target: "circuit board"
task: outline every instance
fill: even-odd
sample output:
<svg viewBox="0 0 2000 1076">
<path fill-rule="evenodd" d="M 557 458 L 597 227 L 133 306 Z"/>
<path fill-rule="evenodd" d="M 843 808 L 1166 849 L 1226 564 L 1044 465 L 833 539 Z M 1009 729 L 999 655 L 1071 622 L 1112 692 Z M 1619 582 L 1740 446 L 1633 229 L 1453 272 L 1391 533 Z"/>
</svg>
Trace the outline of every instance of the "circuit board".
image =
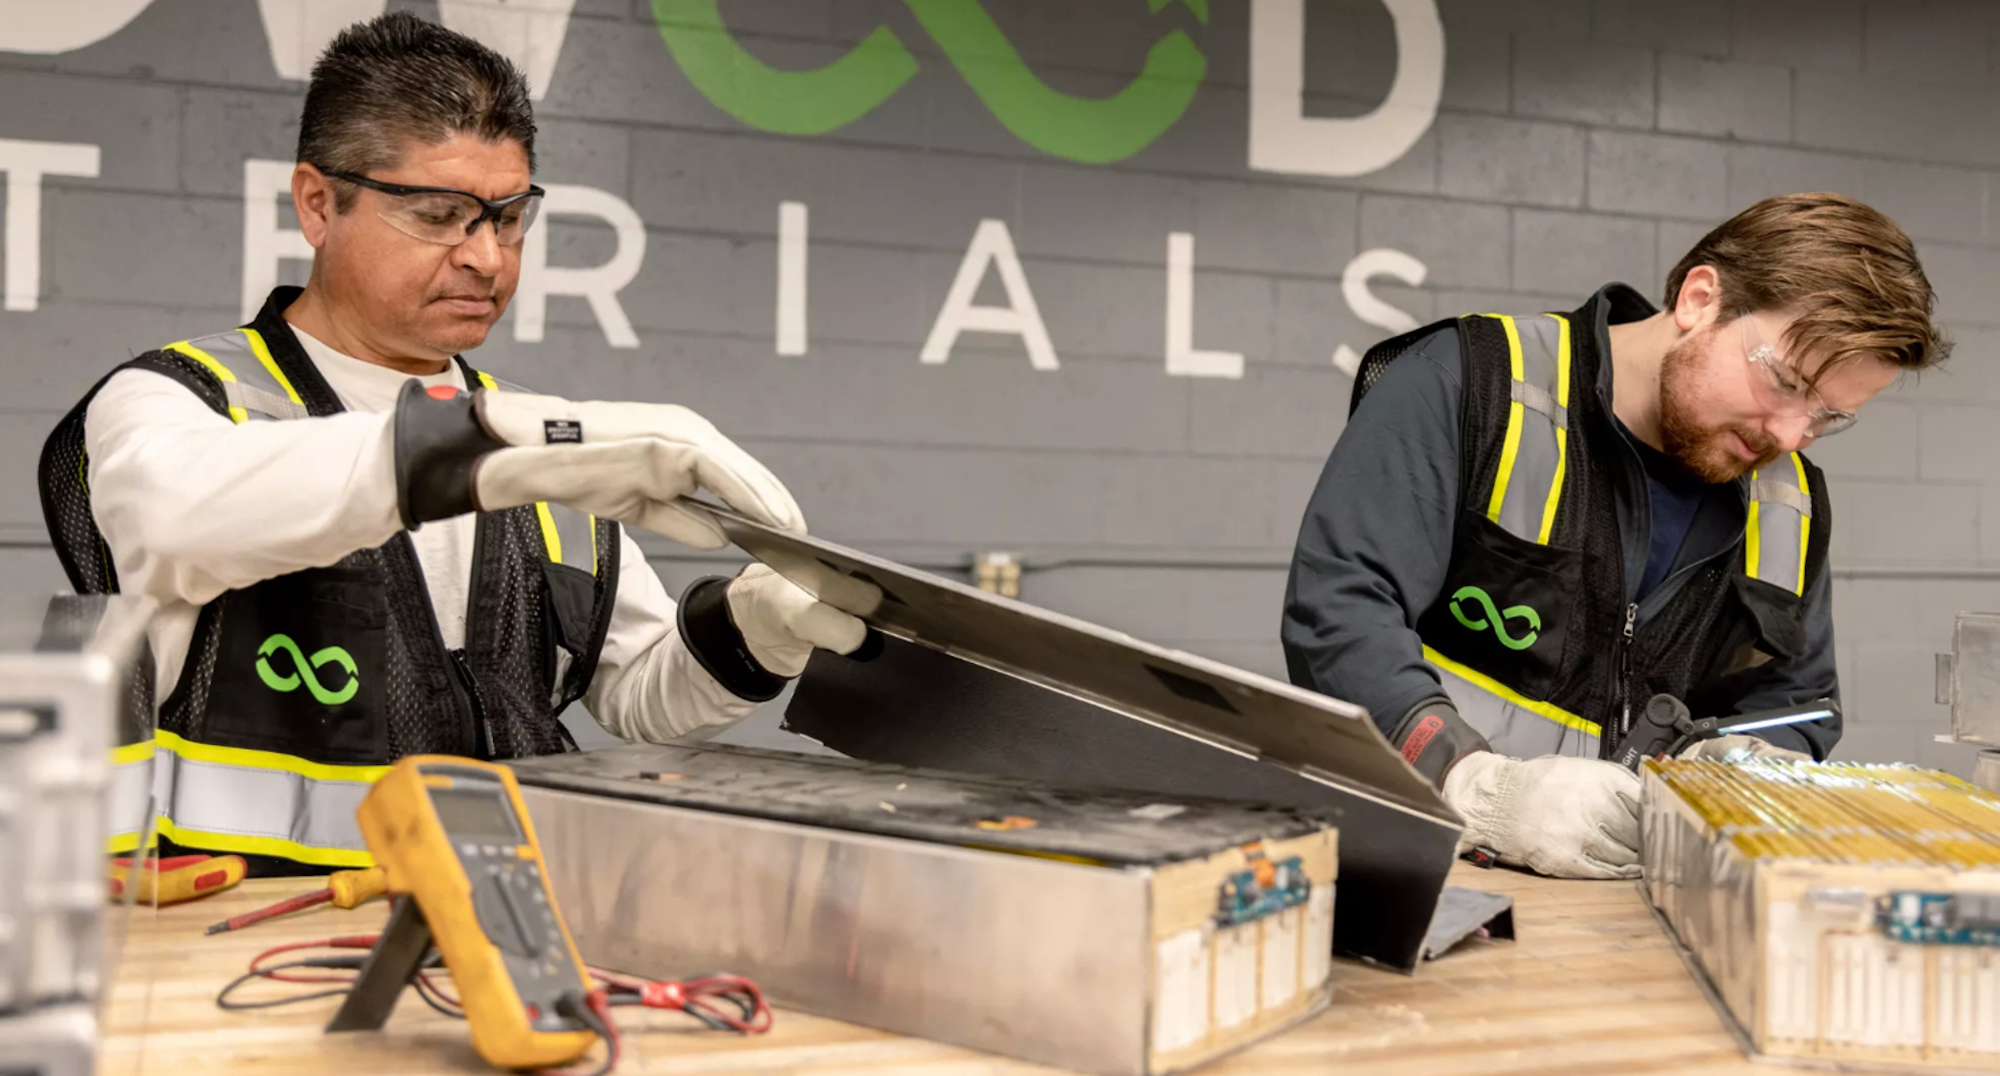
<svg viewBox="0 0 2000 1076">
<path fill-rule="evenodd" d="M 1889 894 L 1878 902 L 1878 922 L 1885 934 L 1898 941 L 1916 944 L 2000 947 L 2000 895 L 1930 893 L 1903 891 Z"/>
<path fill-rule="evenodd" d="M 1225 927 L 1236 926 L 1306 904 L 1311 896 L 1312 885 L 1298 856 L 1272 862 L 1259 847 L 1250 850 L 1251 865 L 1247 869 L 1232 873 L 1220 886 L 1216 924 Z"/>
</svg>

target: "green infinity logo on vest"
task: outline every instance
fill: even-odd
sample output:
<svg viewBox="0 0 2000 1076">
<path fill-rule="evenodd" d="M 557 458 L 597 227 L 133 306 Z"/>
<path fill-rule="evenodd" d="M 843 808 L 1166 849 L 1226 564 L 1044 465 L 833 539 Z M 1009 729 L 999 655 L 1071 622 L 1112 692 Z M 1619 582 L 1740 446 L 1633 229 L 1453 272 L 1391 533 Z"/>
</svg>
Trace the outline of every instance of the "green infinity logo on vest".
<svg viewBox="0 0 2000 1076">
<path fill-rule="evenodd" d="M 289 693 L 304 685 L 316 701 L 324 705 L 333 706 L 347 702 L 357 693 L 359 684 L 357 664 L 349 653 L 338 646 L 321 649 L 308 659 L 293 640 L 285 634 L 273 634 L 260 644 L 256 669 L 265 685 L 280 693 Z M 347 681 L 338 691 L 328 691 L 321 684 L 314 672 L 330 664 L 336 664 L 346 669 Z M 295 673 L 281 676 L 269 664 L 270 655 L 280 650 L 289 652 Z"/>
<path fill-rule="evenodd" d="M 1469 585 L 1460 588 L 1453 594 L 1450 604 L 1451 614 L 1465 627 L 1474 631 L 1483 631 L 1490 627 L 1500 643 L 1511 650 L 1525 650 L 1538 640 L 1541 623 L 1538 612 L 1528 605 L 1512 606 L 1503 611 L 1496 608 L 1495 603 L 1485 590 L 1477 586 Z M 1507 633 L 1506 620 L 1523 619 L 1529 627 L 1524 637 L 1518 639 Z M 1475 619 L 1467 615 L 1461 604 L 1468 601 L 1476 602 L 1484 613 L 1484 619 Z"/>
<path fill-rule="evenodd" d="M 905 0 L 908 8 L 991 113 L 1014 135 L 1047 154 L 1086 163 L 1109 163 L 1129 157 L 1153 142 L 1183 116 L 1205 75 L 1205 57 L 1185 33 L 1176 29 L 1154 43 L 1137 78 L 1108 98 L 1079 97 L 1054 90 L 1036 76 L 978 0 Z M 887 26 L 879 26 L 838 60 L 813 70 L 789 71 L 771 67 L 748 53 L 723 25 L 716 0 L 653 0 L 654 21 L 666 46 L 693 85 L 717 107 L 752 127 L 783 134 L 821 134 L 854 122 L 884 102 L 918 72 L 918 60 Z M 1208 17 L 1208 0 L 1182 0 L 1204 25 Z M 1145 0 L 1154 14 L 1175 0 Z"/>
</svg>

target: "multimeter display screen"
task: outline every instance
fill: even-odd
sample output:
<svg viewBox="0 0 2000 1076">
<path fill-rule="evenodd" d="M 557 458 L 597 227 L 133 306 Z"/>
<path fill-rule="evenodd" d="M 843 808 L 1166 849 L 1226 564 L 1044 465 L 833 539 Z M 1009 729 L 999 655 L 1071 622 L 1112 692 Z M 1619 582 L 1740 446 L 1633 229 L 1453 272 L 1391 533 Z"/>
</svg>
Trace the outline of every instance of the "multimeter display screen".
<svg viewBox="0 0 2000 1076">
<path fill-rule="evenodd" d="M 444 828 L 452 838 L 485 839 L 517 844 L 524 839 L 504 795 L 499 791 L 435 789 L 430 790 L 430 798 Z"/>
</svg>

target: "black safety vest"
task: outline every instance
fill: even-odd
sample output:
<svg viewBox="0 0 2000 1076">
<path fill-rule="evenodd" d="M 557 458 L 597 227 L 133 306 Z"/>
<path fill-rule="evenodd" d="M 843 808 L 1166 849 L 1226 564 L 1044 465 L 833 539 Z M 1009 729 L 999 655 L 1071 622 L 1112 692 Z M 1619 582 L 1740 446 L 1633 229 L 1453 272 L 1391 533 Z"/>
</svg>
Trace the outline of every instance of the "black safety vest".
<svg viewBox="0 0 2000 1076">
<path fill-rule="evenodd" d="M 1745 532 L 1731 547 L 1678 570 L 1640 604 L 1626 603 L 1625 566 L 1609 452 L 1629 452 L 1599 388 L 1603 362 L 1594 334 L 1604 295 L 1574 313 L 1515 316 L 1478 313 L 1428 327 L 1371 348 L 1356 376 L 1355 404 L 1394 358 L 1428 333 L 1452 326 L 1459 335 L 1463 365 L 1458 515 L 1444 587 L 1416 623 L 1428 659 L 1464 718 L 1503 755 L 1609 757 L 1637 709 L 1654 693 L 1673 693 L 1698 714 L 1727 714 L 1748 689 L 1747 676 L 1761 661 L 1797 656 L 1805 643 L 1804 596 L 1825 570 L 1830 518 L 1824 476 L 1802 454 L 1792 453 L 1737 480 L 1748 508 Z"/>
<path fill-rule="evenodd" d="M 464 648 L 446 650 L 409 534 L 401 532 L 380 547 L 355 551 L 331 566 L 290 573 L 222 594 L 201 608 L 182 670 L 160 708 L 155 742 L 124 750 L 150 754 L 159 835 L 187 847 L 279 857 L 320 866 L 369 865 L 353 812 L 373 781 L 403 754 L 434 753 L 501 759 L 560 752 L 568 743 L 557 714 L 585 694 L 596 668 L 618 586 L 618 526 L 559 505 L 536 504 L 478 515 Z M 281 316 L 300 290 L 279 287 L 250 326 L 149 352 L 117 368 L 149 370 L 170 377 L 237 424 L 332 415 L 344 410 Z M 45 517 L 59 558 L 79 594 L 116 592 L 116 571 L 90 512 L 83 420 L 102 380 L 63 419 L 44 446 L 39 477 Z M 469 384 L 510 389 L 459 360 Z M 142 775 L 146 767 L 125 765 L 115 773 Z"/>
</svg>

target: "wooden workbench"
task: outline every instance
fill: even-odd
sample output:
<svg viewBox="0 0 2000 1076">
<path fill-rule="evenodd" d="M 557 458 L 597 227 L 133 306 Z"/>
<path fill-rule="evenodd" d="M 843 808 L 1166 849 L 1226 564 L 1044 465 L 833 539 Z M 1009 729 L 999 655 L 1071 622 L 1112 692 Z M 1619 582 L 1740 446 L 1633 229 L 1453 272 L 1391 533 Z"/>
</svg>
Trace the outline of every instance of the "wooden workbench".
<svg viewBox="0 0 2000 1076">
<path fill-rule="evenodd" d="M 1513 894 L 1519 942 L 1472 942 L 1410 977 L 1337 961 L 1334 1006 L 1315 1020 L 1201 1070 L 1204 1076 L 1341 1072 L 1399 1074 L 1750 1071 L 1629 882 L 1563 882 L 1460 865 L 1453 882 Z M 470 1047 L 464 1028 L 407 996 L 382 1033 L 322 1034 L 337 998 L 255 1013 L 218 1011 L 212 997 L 256 952 L 287 941 L 375 931 L 385 915 L 381 901 L 350 912 L 325 908 L 224 935 L 204 937 L 202 926 L 299 891 L 297 881 L 259 880 L 194 904 L 138 912 L 129 934 L 108 1010 L 103 1076 L 277 1074 L 490 1073 Z M 626 1033 L 622 1074 L 795 1073 L 817 1076 L 989 1076 L 1054 1072 L 1039 1067 L 780 1009 L 774 1031 L 752 1039 L 698 1029 L 681 1014 L 626 1007 L 615 1010 Z"/>
</svg>

